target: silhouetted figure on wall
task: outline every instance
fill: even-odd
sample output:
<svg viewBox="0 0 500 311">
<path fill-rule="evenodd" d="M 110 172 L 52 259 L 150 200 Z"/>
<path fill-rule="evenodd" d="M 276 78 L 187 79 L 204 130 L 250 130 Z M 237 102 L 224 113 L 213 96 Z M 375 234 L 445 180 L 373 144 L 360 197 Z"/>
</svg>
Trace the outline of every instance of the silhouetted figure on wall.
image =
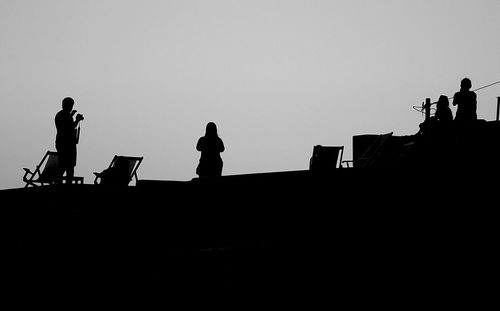
<svg viewBox="0 0 500 311">
<path fill-rule="evenodd" d="M 420 129 L 417 135 L 420 151 L 420 158 L 423 162 L 425 167 L 444 168 L 449 166 L 447 159 L 451 154 L 452 150 L 453 134 L 453 115 L 449 105 L 449 101 L 447 96 L 441 95 L 436 105 L 436 110 L 435 114 L 427 119 L 419 125 Z"/>
<path fill-rule="evenodd" d="M 461 87 L 460 91 L 455 93 L 453 101 L 453 106 L 457 106 L 455 120 L 459 122 L 469 122 L 477 120 L 477 94 L 469 89 L 472 87 L 471 79 L 465 78 L 461 80 Z"/>
<path fill-rule="evenodd" d="M 57 132 L 55 146 L 56 144 L 56 149 L 59 155 L 61 168 L 60 176 L 62 177 L 65 172 L 68 178 L 72 178 L 74 175 L 74 167 L 76 166 L 77 154 L 78 133 L 77 129 L 80 121 L 84 119 L 81 114 L 77 114 L 74 121 L 73 117 L 77 110 L 73 110 L 74 100 L 69 97 L 65 97 L 62 102 L 62 110 L 57 113 L 55 117 L 55 123 Z"/>
<path fill-rule="evenodd" d="M 468 153 L 473 149 L 472 145 L 475 141 L 478 122 L 477 121 L 477 94 L 469 89 L 473 86 L 469 78 L 464 78 L 461 82 L 461 88 L 459 92 L 455 93 L 453 103 L 453 105 L 457 107 L 456 115 L 454 120 L 455 138 L 461 148 L 461 152 L 465 158 L 471 155 Z"/>
<path fill-rule="evenodd" d="M 222 175 L 223 162 L 219 154 L 225 150 L 223 142 L 220 138 L 217 133 L 217 128 L 215 123 L 209 122 L 206 126 L 205 136 L 199 138 L 197 144 L 196 149 L 201 152 L 201 156 L 196 170 L 196 174 L 200 177 L 214 177 Z"/>
<path fill-rule="evenodd" d="M 436 111 L 435 116 L 439 122 L 443 125 L 450 125 L 453 120 L 453 115 L 451 110 L 449 106 L 449 101 L 447 96 L 443 95 L 441 95 L 437 103 L 437 107 Z"/>
<path fill-rule="evenodd" d="M 449 132 L 451 125 L 452 127 L 453 116 L 452 112 L 449 106 L 449 101 L 446 95 L 441 95 L 436 105 L 436 111 L 434 115 L 419 125 L 420 129 L 417 134 L 429 136 L 433 136 L 440 135 L 447 131 Z"/>
</svg>

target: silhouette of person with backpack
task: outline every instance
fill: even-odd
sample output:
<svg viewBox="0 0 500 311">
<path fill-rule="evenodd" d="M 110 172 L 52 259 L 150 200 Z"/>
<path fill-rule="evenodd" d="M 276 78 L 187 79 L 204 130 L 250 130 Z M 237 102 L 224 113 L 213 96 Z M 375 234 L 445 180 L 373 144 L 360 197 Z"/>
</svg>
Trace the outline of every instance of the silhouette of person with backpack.
<svg viewBox="0 0 500 311">
<path fill-rule="evenodd" d="M 69 182 L 70 182 L 74 175 L 74 167 L 76 166 L 77 154 L 77 145 L 79 137 L 78 124 L 84 119 L 83 115 L 79 114 L 76 115 L 75 120 L 73 118 L 77 110 L 73 110 L 74 104 L 74 100 L 70 97 L 65 97 L 62 102 L 62 109 L 55 115 L 55 123 L 57 132 L 55 145 L 60 159 L 60 177 L 62 177 L 65 172 Z"/>
<path fill-rule="evenodd" d="M 200 177 L 216 177 L 222 175 L 223 162 L 220 153 L 224 152 L 225 148 L 222 139 L 218 136 L 216 124 L 210 121 L 206 126 L 205 136 L 200 137 L 195 148 L 202 153 L 198 165 L 196 169 L 196 174 Z"/>
</svg>

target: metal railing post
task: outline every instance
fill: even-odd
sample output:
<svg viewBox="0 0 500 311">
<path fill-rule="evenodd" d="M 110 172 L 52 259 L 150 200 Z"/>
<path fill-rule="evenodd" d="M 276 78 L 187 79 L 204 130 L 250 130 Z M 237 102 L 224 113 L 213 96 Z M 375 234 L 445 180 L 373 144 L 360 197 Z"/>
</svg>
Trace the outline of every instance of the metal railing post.
<svg viewBox="0 0 500 311">
<path fill-rule="evenodd" d="M 496 121 L 499 121 L 500 113 L 500 97 L 497 97 L 497 108 L 496 117 Z"/>
<path fill-rule="evenodd" d="M 425 111 L 425 118 L 426 122 L 428 119 L 429 121 L 430 115 L 431 99 L 430 98 L 426 98 L 425 107 L 424 105 Z"/>
</svg>

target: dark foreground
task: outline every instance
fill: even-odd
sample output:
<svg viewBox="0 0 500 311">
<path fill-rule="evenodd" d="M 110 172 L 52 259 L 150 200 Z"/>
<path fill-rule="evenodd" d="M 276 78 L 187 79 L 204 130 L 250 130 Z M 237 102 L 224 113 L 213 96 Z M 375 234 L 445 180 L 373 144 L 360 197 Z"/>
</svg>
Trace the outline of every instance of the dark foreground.
<svg viewBox="0 0 500 311">
<path fill-rule="evenodd" d="M 476 307 L 494 296 L 498 275 L 498 222 L 496 178 L 478 168 L 469 172 L 438 174 L 420 171 L 393 171 L 341 169 L 328 176 L 312 175 L 306 171 L 223 177 L 217 180 L 182 182 L 140 181 L 136 187 L 110 188 L 89 185 L 0 190 L 4 258 L 2 282 L 9 291 L 28 299 L 37 294 L 58 299 L 69 294 L 89 298 L 99 295 L 110 298 L 112 293 L 118 293 L 122 299 L 142 292 L 168 303 L 169 297 L 178 293 L 190 293 L 193 299 L 200 293 L 209 293 L 213 299 L 226 299 L 229 294 L 243 293 L 253 300 L 264 294 L 279 298 L 284 302 L 292 302 L 302 297 L 336 306 L 431 306 L 468 305 Z"/>
</svg>

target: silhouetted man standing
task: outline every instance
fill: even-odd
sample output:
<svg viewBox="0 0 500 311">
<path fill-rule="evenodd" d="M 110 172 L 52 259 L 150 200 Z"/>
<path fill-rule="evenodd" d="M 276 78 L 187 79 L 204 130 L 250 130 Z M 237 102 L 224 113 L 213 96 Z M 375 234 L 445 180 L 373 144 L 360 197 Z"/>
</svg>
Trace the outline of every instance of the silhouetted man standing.
<svg viewBox="0 0 500 311">
<path fill-rule="evenodd" d="M 74 100 L 69 97 L 65 97 L 62 102 L 62 110 L 57 113 L 55 117 L 55 123 L 57 131 L 56 140 L 56 149 L 59 155 L 61 168 L 60 176 L 62 176 L 65 172 L 69 182 L 74 175 L 74 167 L 76 166 L 78 135 L 77 127 L 80 121 L 84 119 L 81 114 L 77 114 L 75 120 L 73 120 L 73 116 L 77 111 L 73 110 Z"/>
<path fill-rule="evenodd" d="M 455 120 L 461 122 L 468 122 L 477 120 L 477 94 L 469 89 L 472 87 L 471 79 L 465 78 L 461 81 L 461 88 L 459 92 L 455 93 L 453 101 L 453 106 L 457 106 Z"/>
</svg>

